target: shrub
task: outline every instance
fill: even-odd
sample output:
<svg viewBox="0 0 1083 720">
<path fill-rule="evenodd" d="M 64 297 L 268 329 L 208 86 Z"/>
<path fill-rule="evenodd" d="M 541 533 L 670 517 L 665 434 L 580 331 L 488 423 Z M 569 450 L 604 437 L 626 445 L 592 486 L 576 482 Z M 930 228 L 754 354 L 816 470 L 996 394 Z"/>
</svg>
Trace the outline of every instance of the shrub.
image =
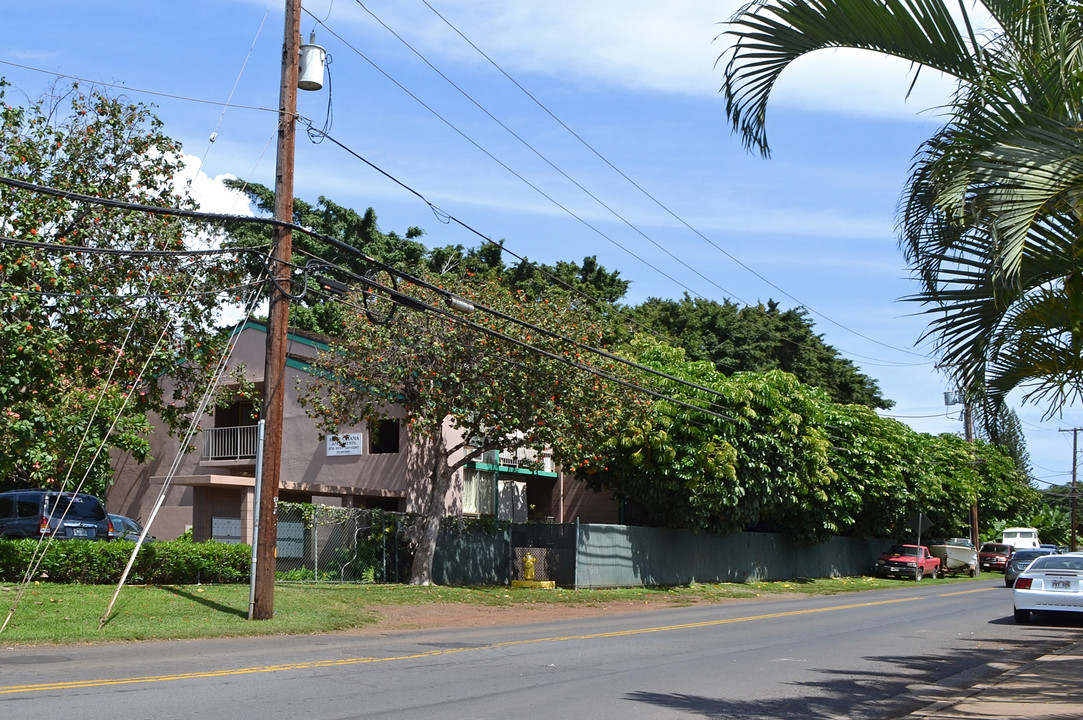
<svg viewBox="0 0 1083 720">
<path fill-rule="evenodd" d="M 248 582 L 252 547 L 247 545 L 229 544 L 212 541 L 197 543 L 178 541 L 161 541 L 143 544 L 129 577 L 129 581 L 150 584 L 237 583 Z M 66 540 L 50 543 L 32 579 L 64 583 L 111 584 L 118 582 L 135 545 L 134 541 L 96 542 Z M 17 582 L 23 579 L 41 542 L 33 539 L 0 539 L 0 581 Z"/>
</svg>

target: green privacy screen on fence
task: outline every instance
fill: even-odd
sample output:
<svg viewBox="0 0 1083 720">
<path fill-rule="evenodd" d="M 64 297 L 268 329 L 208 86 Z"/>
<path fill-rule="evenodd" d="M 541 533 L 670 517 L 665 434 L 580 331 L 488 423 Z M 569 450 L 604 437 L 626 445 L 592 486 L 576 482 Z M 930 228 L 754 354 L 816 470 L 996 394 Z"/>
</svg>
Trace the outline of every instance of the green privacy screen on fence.
<svg viewBox="0 0 1083 720">
<path fill-rule="evenodd" d="M 534 559 L 537 580 L 552 580 L 560 587 L 581 588 L 683 585 L 692 582 L 740 582 L 811 577 L 854 576 L 871 573 L 872 564 L 889 541 L 838 537 L 817 545 L 802 544 L 776 533 L 740 533 L 722 536 L 673 529 L 591 524 L 511 524 L 489 520 L 465 521 L 449 518 L 442 527 L 432 574 L 437 583 L 448 585 L 506 585 L 522 576 L 522 561 L 528 552 Z M 280 503 L 278 521 L 278 579 L 333 582 L 408 582 L 417 516 L 380 510 Z"/>
</svg>

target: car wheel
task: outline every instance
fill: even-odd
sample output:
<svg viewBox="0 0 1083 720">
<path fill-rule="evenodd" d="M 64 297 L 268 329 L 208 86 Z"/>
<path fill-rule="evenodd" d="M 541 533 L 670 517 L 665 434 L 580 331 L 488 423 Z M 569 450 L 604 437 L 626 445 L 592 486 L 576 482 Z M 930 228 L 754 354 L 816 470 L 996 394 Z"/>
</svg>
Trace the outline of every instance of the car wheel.
<svg viewBox="0 0 1083 720">
<path fill-rule="evenodd" d="M 939 577 L 939 568 L 933 568 L 933 569 L 930 574 L 930 579 L 935 580 Z"/>
<path fill-rule="evenodd" d="M 1014 618 L 1016 623 L 1027 623 L 1030 618 L 1030 611 L 1026 610 L 1014 609 Z"/>
<path fill-rule="evenodd" d="M 918 568 L 915 573 L 914 578 L 915 582 L 920 582 L 923 578 L 923 568 Z"/>
<path fill-rule="evenodd" d="M 1010 580 L 1007 578 L 1005 578 L 1005 587 L 1009 588 L 1013 587 L 1014 583 Z"/>
</svg>

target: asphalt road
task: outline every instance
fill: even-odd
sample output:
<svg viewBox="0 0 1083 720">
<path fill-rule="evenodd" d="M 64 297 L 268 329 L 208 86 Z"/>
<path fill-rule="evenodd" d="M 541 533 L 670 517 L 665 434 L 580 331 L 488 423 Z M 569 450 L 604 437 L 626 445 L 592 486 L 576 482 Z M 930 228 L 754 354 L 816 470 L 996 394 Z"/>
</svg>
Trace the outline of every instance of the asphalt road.
<svg viewBox="0 0 1083 720">
<path fill-rule="evenodd" d="M 336 635 L 64 647 L 0 647 L 0 718 L 106 717 L 167 719 L 196 717 L 265 720 L 272 718 L 454 718 L 563 717 L 631 720 L 637 718 L 896 718 L 1013 665 L 1078 639 L 1078 627 L 1014 624 L 1009 591 L 998 576 L 987 581 L 957 584 L 900 582 L 898 589 L 825 597 L 746 602 L 629 614 L 561 623 L 463 630 L 402 632 L 380 636 Z"/>
</svg>

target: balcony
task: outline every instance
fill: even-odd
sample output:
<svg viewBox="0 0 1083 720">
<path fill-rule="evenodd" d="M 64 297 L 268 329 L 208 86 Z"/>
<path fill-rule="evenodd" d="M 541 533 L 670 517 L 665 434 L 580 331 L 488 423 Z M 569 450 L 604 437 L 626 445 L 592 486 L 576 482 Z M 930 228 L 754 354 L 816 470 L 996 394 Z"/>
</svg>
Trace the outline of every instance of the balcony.
<svg viewBox="0 0 1083 720">
<path fill-rule="evenodd" d="M 511 450 L 493 450 L 487 451 L 482 455 L 480 462 L 486 464 L 509 468 L 521 468 L 536 471 L 549 473 L 556 472 L 551 450 L 538 451 L 533 449 L 522 448 Z"/>
<path fill-rule="evenodd" d="M 200 460 L 212 462 L 235 461 L 254 461 L 257 453 L 258 435 L 258 426 L 254 425 L 245 426 L 209 428 L 202 431 L 203 439 L 203 446 Z"/>
</svg>

